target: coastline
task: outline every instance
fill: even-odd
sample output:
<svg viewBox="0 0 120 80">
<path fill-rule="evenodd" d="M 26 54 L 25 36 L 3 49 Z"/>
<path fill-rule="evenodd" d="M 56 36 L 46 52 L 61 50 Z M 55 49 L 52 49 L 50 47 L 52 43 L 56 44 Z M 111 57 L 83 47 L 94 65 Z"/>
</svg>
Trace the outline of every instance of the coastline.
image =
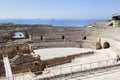
<svg viewBox="0 0 120 80">
<path fill-rule="evenodd" d="M 84 26 L 92 24 L 94 22 L 102 22 L 108 20 L 106 19 L 85 19 L 87 20 L 83 19 L 85 20 L 79 19 L 0 19 L 0 20 L 1 25 L 3 23 L 7 24 L 6 23 L 20 24 L 23 25 L 21 24 L 26 25 L 47 25 L 58 26 L 73 27 L 84 27 Z"/>
</svg>

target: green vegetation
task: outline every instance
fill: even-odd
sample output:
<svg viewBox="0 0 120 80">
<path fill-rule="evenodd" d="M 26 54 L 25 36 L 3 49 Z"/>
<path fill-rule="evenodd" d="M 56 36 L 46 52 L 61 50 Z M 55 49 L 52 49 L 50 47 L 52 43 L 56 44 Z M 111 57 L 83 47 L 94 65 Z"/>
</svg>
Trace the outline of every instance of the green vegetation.
<svg viewBox="0 0 120 80">
<path fill-rule="evenodd" d="M 115 22 L 119 27 L 120 25 L 120 20 L 115 20 Z"/>
</svg>

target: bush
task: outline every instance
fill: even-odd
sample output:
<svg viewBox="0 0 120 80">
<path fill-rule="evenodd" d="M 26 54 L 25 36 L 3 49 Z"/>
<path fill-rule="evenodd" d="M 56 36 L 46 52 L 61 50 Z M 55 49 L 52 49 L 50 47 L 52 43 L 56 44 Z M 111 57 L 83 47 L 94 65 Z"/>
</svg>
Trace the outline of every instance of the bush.
<svg viewBox="0 0 120 80">
<path fill-rule="evenodd" d="M 115 20 L 115 24 L 116 22 L 119 27 L 120 25 L 120 20 Z"/>
</svg>

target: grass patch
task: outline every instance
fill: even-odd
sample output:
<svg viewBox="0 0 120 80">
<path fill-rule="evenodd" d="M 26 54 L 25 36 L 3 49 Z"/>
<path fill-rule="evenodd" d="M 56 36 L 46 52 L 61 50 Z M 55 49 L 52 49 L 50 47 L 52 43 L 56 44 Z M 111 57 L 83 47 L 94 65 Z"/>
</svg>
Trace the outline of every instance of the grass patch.
<svg viewBox="0 0 120 80">
<path fill-rule="evenodd" d="M 116 22 L 119 27 L 120 25 L 120 20 L 115 20 L 115 24 Z"/>
</svg>

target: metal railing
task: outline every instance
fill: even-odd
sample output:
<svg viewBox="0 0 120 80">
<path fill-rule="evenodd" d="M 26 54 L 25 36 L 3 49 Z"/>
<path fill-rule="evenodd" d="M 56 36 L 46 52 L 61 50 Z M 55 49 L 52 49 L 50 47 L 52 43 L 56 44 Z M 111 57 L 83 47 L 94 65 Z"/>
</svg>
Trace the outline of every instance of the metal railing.
<svg viewBox="0 0 120 80">
<path fill-rule="evenodd" d="M 52 67 L 54 68 L 50 67 L 47 68 L 43 71 L 37 71 L 41 73 L 40 75 L 34 77 L 34 78 L 39 80 L 40 78 L 40 80 L 43 79 L 41 80 L 48 79 L 60 78 L 63 77 L 70 76 L 71 78 L 74 77 L 75 72 L 76 73 L 78 73 L 85 74 L 81 72 L 90 71 L 96 69 L 98 69 L 106 67 L 106 70 L 108 66 L 114 66 L 120 64 L 119 60 L 117 63 L 117 59 L 109 59 L 107 60 L 98 61 L 94 62 L 82 64 L 79 64 L 68 66 L 58 68 Z M 23 75 L 22 79 L 27 80 L 31 80 L 28 76 L 28 79 L 26 75 L 25 77 L 26 74 L 23 74 Z M 15 76 L 14 79 L 15 80 Z"/>
<path fill-rule="evenodd" d="M 120 62 L 117 62 L 117 59 L 110 59 L 108 60 L 98 61 L 90 63 L 80 64 L 69 66 L 57 68 L 49 68 L 41 72 L 43 73 L 37 77 L 40 79 L 49 78 L 49 79 L 54 77 L 70 75 L 74 73 L 85 71 L 96 69 L 103 68 L 103 67 L 112 66 L 120 64 Z"/>
</svg>

